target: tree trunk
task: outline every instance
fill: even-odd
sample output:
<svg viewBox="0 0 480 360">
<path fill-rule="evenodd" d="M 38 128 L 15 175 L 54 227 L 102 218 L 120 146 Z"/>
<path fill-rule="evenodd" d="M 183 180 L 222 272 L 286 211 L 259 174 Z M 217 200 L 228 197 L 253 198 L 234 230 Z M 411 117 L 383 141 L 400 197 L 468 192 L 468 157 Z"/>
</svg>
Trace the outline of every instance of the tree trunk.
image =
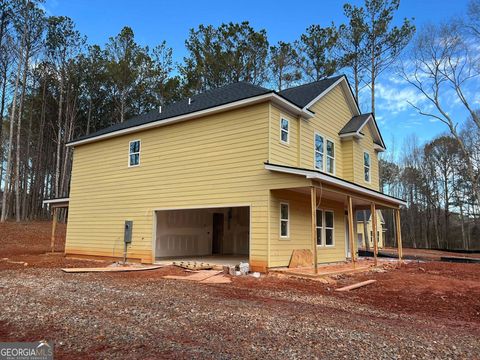
<svg viewBox="0 0 480 360">
<path fill-rule="evenodd" d="M 60 80 L 60 86 L 59 93 L 60 91 L 59 100 L 59 106 L 57 122 L 57 132 L 58 130 L 57 137 L 56 156 L 55 175 L 55 183 L 54 196 L 59 198 L 60 172 L 61 155 L 62 135 L 62 121 L 63 99 L 63 91 L 64 75 L 62 69 Z"/>
<path fill-rule="evenodd" d="M 22 67 L 23 61 L 23 47 L 24 39 L 22 39 L 22 45 L 20 53 L 17 72 L 15 82 L 13 99 L 12 100 L 12 107 L 10 119 L 9 142 L 7 157 L 7 165 L 5 175 L 4 187 L 4 191 L 2 201 L 2 212 L 0 218 L 0 222 L 6 222 L 7 214 L 9 203 L 7 203 L 7 197 L 9 193 L 11 173 L 11 169 L 13 141 L 15 118 L 17 97 L 18 89 Z"/>
</svg>

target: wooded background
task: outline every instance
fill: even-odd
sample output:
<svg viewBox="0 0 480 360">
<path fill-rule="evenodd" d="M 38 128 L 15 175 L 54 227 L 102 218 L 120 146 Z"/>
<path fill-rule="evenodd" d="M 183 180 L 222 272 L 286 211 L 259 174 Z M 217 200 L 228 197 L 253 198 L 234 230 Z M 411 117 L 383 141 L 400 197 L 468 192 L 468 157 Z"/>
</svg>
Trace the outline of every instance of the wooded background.
<svg viewBox="0 0 480 360">
<path fill-rule="evenodd" d="M 1 222 L 13 217 L 17 221 L 49 217 L 49 213 L 42 203 L 43 199 L 68 196 L 72 154 L 65 144 L 74 139 L 191 95 L 237 81 L 245 81 L 279 90 L 291 86 L 318 80 L 342 72 L 348 74 L 355 96 L 368 93 L 369 101 L 362 111 L 375 113 L 375 87 L 380 76 L 388 70 L 409 84 L 430 104 L 424 109 L 417 107 L 419 117 L 432 118 L 445 124 L 445 134 L 423 145 L 413 138 L 391 150 L 381 160 L 381 187 L 387 193 L 407 200 L 408 206 L 403 212 L 403 233 L 407 245 L 440 248 L 479 248 L 479 218 L 480 136 L 479 103 L 471 89 L 480 74 L 478 41 L 480 37 L 480 0 L 472 0 L 461 18 L 453 18 L 443 24 L 431 24 L 416 32 L 412 19 L 395 19 L 400 0 L 366 0 L 363 6 L 344 4 L 345 24 L 310 25 L 296 42 L 269 44 L 266 30 L 252 28 L 248 22 L 223 24 L 217 27 L 202 25 L 190 30 L 185 43 L 188 55 L 179 63 L 174 62 L 173 49 L 160 39 L 156 47 L 141 46 L 135 40 L 133 30 L 127 26 L 102 45 L 89 44 L 70 18 L 62 16 L 47 16 L 42 9 L 42 0 L 0 0 L 0 176 Z M 447 100 L 442 94 L 448 90 L 471 116 L 461 119 L 445 110 Z M 387 228 L 392 229 L 387 215 Z"/>
</svg>

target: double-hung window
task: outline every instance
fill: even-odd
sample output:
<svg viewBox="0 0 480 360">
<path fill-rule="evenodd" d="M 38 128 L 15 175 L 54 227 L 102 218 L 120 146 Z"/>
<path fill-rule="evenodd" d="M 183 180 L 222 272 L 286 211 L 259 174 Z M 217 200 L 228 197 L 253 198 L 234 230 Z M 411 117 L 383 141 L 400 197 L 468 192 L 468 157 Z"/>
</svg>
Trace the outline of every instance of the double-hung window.
<svg viewBox="0 0 480 360">
<path fill-rule="evenodd" d="M 315 136 L 314 142 L 315 142 L 314 146 L 315 154 L 314 153 L 315 159 L 314 158 L 315 163 L 315 169 L 323 171 L 323 166 L 324 146 L 324 139 L 320 134 L 316 133 Z"/>
<path fill-rule="evenodd" d="M 140 164 L 140 160 L 141 142 L 140 140 L 133 140 L 135 141 L 130 141 L 129 146 L 129 167 L 137 166 Z"/>
<path fill-rule="evenodd" d="M 329 210 L 320 210 L 316 209 L 316 218 L 317 246 L 334 246 L 334 212 Z"/>
<path fill-rule="evenodd" d="M 280 141 L 283 143 L 288 144 L 289 142 L 289 120 L 285 118 L 281 118 L 280 121 Z"/>
<path fill-rule="evenodd" d="M 371 166 L 370 155 L 368 152 L 364 152 L 364 179 L 366 182 L 370 182 L 371 180 Z"/>
<path fill-rule="evenodd" d="M 289 204 L 287 203 L 281 203 L 280 206 L 280 237 L 283 238 L 288 238 L 289 236 Z"/>
<path fill-rule="evenodd" d="M 326 139 L 321 135 L 315 132 L 314 145 L 314 163 L 315 169 L 322 171 L 326 171 L 327 173 L 334 174 L 335 172 L 335 145 L 333 141 Z M 323 168 L 325 163 L 325 169 Z"/>
</svg>

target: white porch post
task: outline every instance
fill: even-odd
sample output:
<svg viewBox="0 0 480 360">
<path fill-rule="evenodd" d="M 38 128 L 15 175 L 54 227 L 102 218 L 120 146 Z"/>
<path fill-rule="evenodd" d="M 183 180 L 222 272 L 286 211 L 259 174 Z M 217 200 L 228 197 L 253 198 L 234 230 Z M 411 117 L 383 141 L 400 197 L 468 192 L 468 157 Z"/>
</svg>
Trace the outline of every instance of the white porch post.
<svg viewBox="0 0 480 360">
<path fill-rule="evenodd" d="M 311 186 L 311 233 L 313 249 L 314 264 L 315 274 L 318 274 L 318 258 L 317 245 L 316 226 L 317 228 L 316 219 L 316 209 L 317 207 L 316 190 L 315 186 Z"/>
</svg>

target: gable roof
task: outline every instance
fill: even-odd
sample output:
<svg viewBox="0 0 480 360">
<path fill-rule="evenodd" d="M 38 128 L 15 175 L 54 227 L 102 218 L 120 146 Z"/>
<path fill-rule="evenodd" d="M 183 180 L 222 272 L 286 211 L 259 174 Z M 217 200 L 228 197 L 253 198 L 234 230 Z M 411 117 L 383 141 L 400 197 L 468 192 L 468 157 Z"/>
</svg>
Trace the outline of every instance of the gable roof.
<svg viewBox="0 0 480 360">
<path fill-rule="evenodd" d="M 360 114 L 358 105 L 345 75 L 341 75 L 283 90 L 279 92 L 245 82 L 238 82 L 204 92 L 138 116 L 132 118 L 122 123 L 115 124 L 88 135 L 82 136 L 68 143 L 67 146 L 73 146 L 160 126 L 187 120 L 205 115 L 253 104 L 269 100 L 283 107 L 292 113 L 306 119 L 311 118 L 314 113 L 307 109 L 338 84 L 344 89 L 349 104 L 354 114 Z"/>
<path fill-rule="evenodd" d="M 344 76 L 344 75 L 332 77 L 306 84 L 286 89 L 279 92 L 279 94 L 294 103 L 303 108 L 307 106 L 310 102 Z"/>
<path fill-rule="evenodd" d="M 339 133 L 340 137 L 346 137 L 353 136 L 357 138 L 363 137 L 361 131 L 367 124 L 371 124 L 371 127 L 374 139 L 374 143 L 378 146 L 377 150 L 382 151 L 386 149 L 386 147 L 374 117 L 373 113 L 366 113 L 354 116 L 353 116 L 345 126 L 341 129 Z"/>
</svg>

